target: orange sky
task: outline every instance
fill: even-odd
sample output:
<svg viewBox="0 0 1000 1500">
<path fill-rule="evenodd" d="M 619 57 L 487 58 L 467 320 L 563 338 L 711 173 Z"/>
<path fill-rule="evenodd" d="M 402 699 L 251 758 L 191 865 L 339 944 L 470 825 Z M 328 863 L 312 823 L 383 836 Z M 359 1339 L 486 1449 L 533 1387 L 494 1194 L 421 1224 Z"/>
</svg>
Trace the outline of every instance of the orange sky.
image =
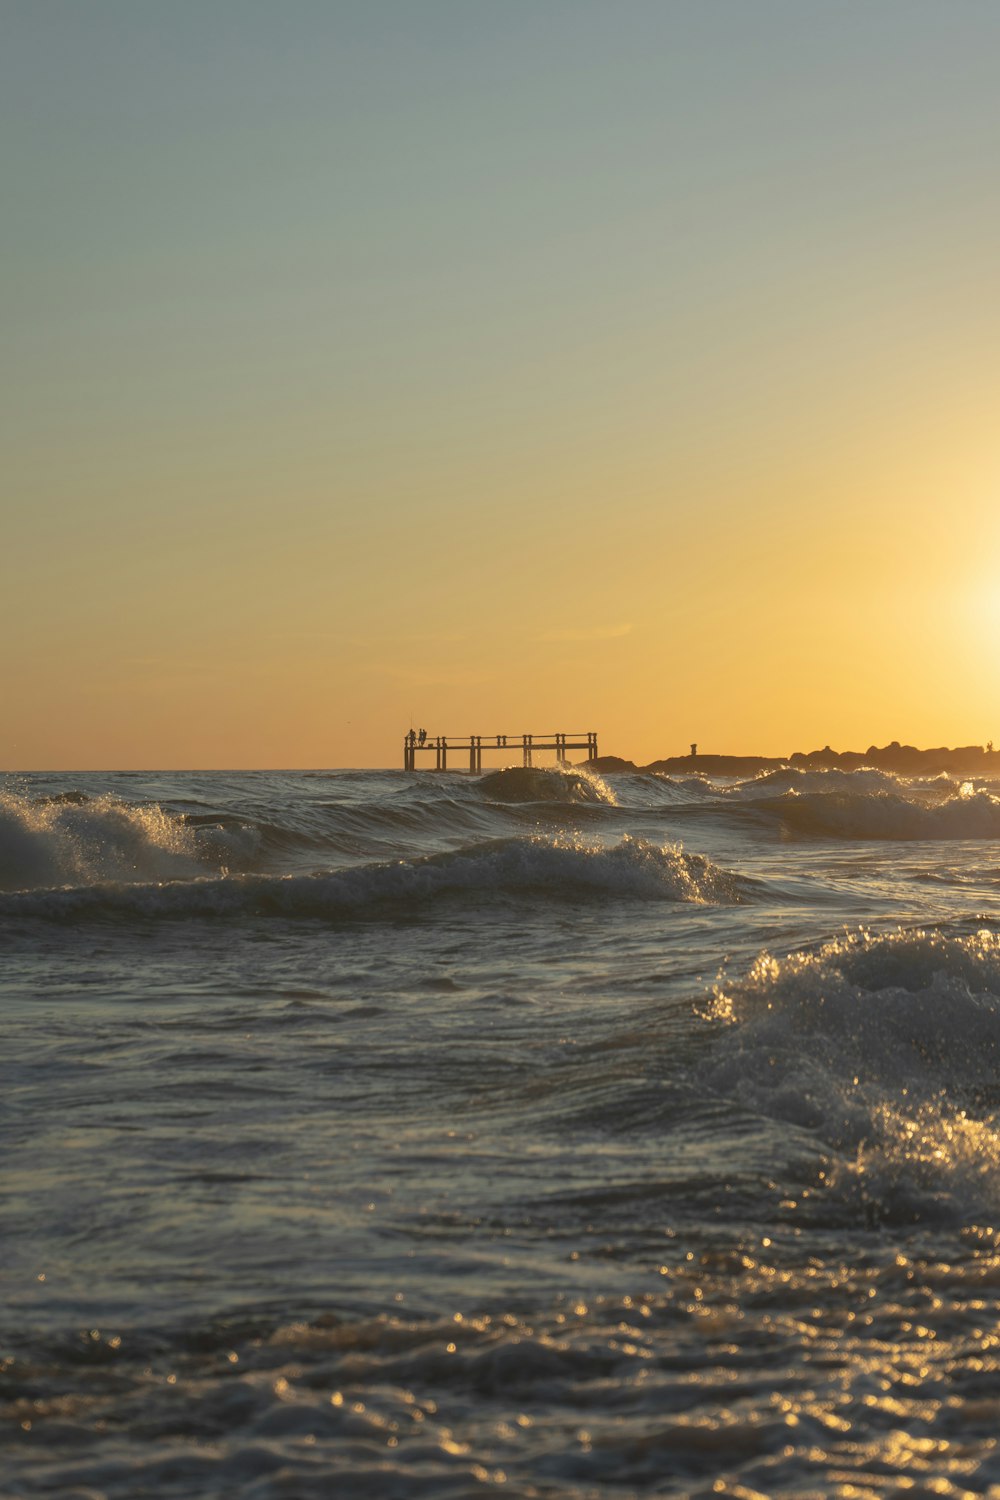
<svg viewBox="0 0 1000 1500">
<path fill-rule="evenodd" d="M 550 3 L 527 7 L 215 4 L 53 3 L 15 8 L 2 64 L 9 203 L 15 205 L 4 397 L 8 493 L 0 563 L 4 700 L 0 768 L 394 765 L 411 721 L 435 734 L 598 729 L 602 751 L 646 760 L 688 749 L 778 754 L 825 744 L 1000 742 L 998 699 L 998 200 L 992 189 L 1000 120 L 993 70 L 1000 13 L 972 3 L 848 6 Z"/>
</svg>

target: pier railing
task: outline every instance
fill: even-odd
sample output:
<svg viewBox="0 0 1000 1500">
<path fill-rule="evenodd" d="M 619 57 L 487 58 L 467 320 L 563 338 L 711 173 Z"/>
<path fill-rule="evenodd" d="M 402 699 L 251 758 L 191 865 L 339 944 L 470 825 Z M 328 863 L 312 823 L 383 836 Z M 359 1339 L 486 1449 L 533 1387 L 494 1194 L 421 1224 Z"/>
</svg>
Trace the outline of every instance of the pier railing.
<svg viewBox="0 0 1000 1500">
<path fill-rule="evenodd" d="M 433 755 L 435 770 L 448 770 L 448 754 L 468 753 L 468 769 L 472 772 L 481 771 L 483 751 L 520 751 L 523 766 L 532 767 L 534 753 L 540 751 L 554 751 L 558 762 L 566 761 L 568 751 L 585 750 L 589 759 L 597 759 L 597 732 L 556 732 L 544 734 L 497 735 L 443 735 L 422 737 L 412 730 L 404 739 L 404 770 L 411 771 L 418 769 L 418 757 Z"/>
</svg>

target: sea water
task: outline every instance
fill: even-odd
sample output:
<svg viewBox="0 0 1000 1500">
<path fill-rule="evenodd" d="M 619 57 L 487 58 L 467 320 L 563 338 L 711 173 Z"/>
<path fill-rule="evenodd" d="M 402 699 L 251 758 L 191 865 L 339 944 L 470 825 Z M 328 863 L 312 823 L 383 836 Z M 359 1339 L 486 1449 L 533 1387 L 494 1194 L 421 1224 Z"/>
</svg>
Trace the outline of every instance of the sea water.
<svg viewBox="0 0 1000 1500">
<path fill-rule="evenodd" d="M 962 1496 L 1000 1493 L 1000 786 L 897 779 L 879 772 L 776 772 L 748 781 L 516 768 L 487 774 L 362 772 L 9 776 L 0 790 L 0 982 L 4 1020 L 0 1493 L 63 1497 L 467 1497 L 497 1491 L 519 1496 Z"/>
</svg>

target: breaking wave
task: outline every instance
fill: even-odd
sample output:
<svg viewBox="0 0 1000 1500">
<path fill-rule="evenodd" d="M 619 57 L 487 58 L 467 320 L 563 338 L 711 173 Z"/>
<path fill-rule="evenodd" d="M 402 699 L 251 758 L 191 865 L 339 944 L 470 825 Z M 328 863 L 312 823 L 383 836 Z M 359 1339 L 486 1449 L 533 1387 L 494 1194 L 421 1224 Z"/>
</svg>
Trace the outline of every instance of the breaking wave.
<svg viewBox="0 0 1000 1500">
<path fill-rule="evenodd" d="M 705 1081 L 738 1105 L 818 1139 L 828 1158 L 821 1184 L 889 1214 L 915 1218 L 940 1211 L 966 1213 L 1000 1208 L 1000 935 L 989 930 L 958 938 L 929 930 L 875 936 L 861 931 L 830 941 L 817 950 L 779 959 L 763 952 L 744 980 L 716 987 L 705 1015 L 725 1028 Z"/>
<path fill-rule="evenodd" d="M 63 885 L 88 885 L 101 881 L 149 881 L 191 877 L 205 871 L 199 857 L 199 832 L 165 813 L 158 805 L 132 806 L 108 794 L 96 797 L 68 796 L 34 800 L 6 791 L 0 793 L 0 890 L 11 891 Z"/>
<path fill-rule="evenodd" d="M 577 769 L 514 767 L 484 775 L 478 783 L 479 792 L 487 799 L 504 802 L 554 801 L 572 803 L 601 803 L 616 806 L 618 799 L 606 781 L 596 774 Z"/>
<path fill-rule="evenodd" d="M 724 870 L 702 855 L 625 836 L 615 846 L 544 838 L 496 840 L 459 851 L 390 863 L 369 864 L 334 873 L 284 876 L 244 875 L 169 881 L 156 884 L 98 884 L 69 889 L 17 892 L 0 898 L 0 914 L 70 921 L 91 918 L 233 918 L 271 916 L 289 919 L 334 919 L 396 912 L 444 898 L 561 900 L 585 897 L 626 898 L 707 904 L 735 904 L 751 898 L 755 882 Z"/>
<path fill-rule="evenodd" d="M 344 860 L 386 858 L 406 847 L 469 842 L 498 832 L 488 809 L 475 797 L 450 796 L 431 786 L 431 795 L 386 801 L 348 802 L 305 800 L 299 806 L 246 805 L 246 811 L 204 810 L 195 802 L 171 809 L 156 802 L 134 803 L 109 793 L 90 796 L 75 791 L 34 799 L 10 788 L 0 792 L 0 891 L 19 891 L 110 882 L 129 883 L 191 879 L 210 873 L 285 871 L 324 868 Z"/>
</svg>

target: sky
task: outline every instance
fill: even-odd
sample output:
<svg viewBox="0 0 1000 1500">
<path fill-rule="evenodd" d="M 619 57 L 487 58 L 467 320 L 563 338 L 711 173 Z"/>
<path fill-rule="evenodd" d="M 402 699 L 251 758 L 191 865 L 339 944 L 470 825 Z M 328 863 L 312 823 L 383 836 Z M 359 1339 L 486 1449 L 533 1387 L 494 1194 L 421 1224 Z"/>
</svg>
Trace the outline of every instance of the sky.
<svg viewBox="0 0 1000 1500">
<path fill-rule="evenodd" d="M 1000 93 L 1000 6 L 986 0 L 265 0 L 0 0 L 0 186 L 3 196 L 3 506 L 0 521 L 0 769 L 394 766 L 410 724 L 438 735 L 597 730 L 602 751 L 645 761 L 688 750 L 772 754 L 900 740 L 924 746 L 1000 741 Z"/>
</svg>

